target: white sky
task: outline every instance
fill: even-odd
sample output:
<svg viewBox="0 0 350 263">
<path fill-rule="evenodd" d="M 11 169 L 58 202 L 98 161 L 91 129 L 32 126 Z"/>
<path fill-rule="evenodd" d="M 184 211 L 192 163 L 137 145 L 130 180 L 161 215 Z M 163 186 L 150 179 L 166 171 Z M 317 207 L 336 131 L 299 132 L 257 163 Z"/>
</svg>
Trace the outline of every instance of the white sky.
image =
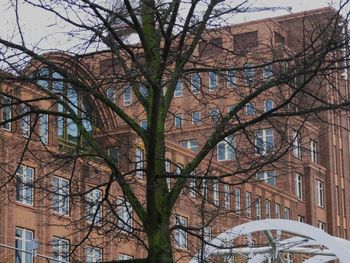
<svg viewBox="0 0 350 263">
<path fill-rule="evenodd" d="M 44 12 L 40 9 L 34 8 L 28 5 L 20 5 L 20 19 L 26 39 L 29 43 L 38 43 L 40 39 L 40 46 L 50 49 L 51 48 L 59 48 L 63 49 L 72 45 L 69 39 L 63 33 L 65 30 L 63 23 L 57 23 L 62 26 L 57 26 L 55 17 Z M 292 7 L 292 12 L 297 12 L 316 8 L 325 7 L 331 5 L 337 8 L 340 0 L 258 0 L 250 0 L 251 6 L 262 7 L 280 6 L 285 7 L 289 6 Z M 0 28 L 0 38 L 9 39 L 15 31 L 14 25 L 15 17 L 13 9 L 9 8 L 9 2 L 12 0 L 0 0 L 0 16 L 2 22 Z M 253 12 L 240 15 L 235 21 L 240 22 L 287 14 L 288 12 L 284 10 L 273 12 Z"/>
</svg>

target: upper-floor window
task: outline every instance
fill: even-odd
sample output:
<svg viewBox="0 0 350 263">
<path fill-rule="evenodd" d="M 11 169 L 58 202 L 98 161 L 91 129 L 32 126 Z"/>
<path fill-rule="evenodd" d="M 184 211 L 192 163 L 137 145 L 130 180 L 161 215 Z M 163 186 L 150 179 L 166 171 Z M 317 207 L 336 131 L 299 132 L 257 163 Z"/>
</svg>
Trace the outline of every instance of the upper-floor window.
<svg viewBox="0 0 350 263">
<path fill-rule="evenodd" d="M 302 223 L 306 222 L 305 221 L 305 217 L 298 215 L 297 220 Z"/>
<path fill-rule="evenodd" d="M 97 247 L 87 247 L 86 252 L 86 262 L 89 263 L 95 263 L 102 262 L 102 249 L 101 249 Z"/>
<path fill-rule="evenodd" d="M 176 114 L 174 117 L 174 124 L 175 128 L 181 128 L 183 124 L 183 119 L 182 114 Z"/>
<path fill-rule="evenodd" d="M 147 98 L 148 96 L 148 91 L 146 86 L 142 84 L 141 86 L 140 84 L 139 90 L 141 94 L 144 98 Z"/>
<path fill-rule="evenodd" d="M 280 219 L 281 217 L 281 208 L 279 204 L 275 204 L 275 217 L 276 219 Z"/>
<path fill-rule="evenodd" d="M 119 160 L 119 148 L 117 147 L 111 147 L 107 149 L 107 153 L 110 158 L 117 164 L 118 164 Z"/>
<path fill-rule="evenodd" d="M 16 249 L 15 260 L 16 263 L 32 263 L 33 261 L 33 254 L 28 254 L 33 252 L 31 248 L 33 243 L 34 235 L 33 231 L 27 229 L 16 227 L 15 232 L 15 245 Z M 25 252 L 30 252 L 28 253 Z"/>
<path fill-rule="evenodd" d="M 252 64 L 247 64 L 245 67 L 245 74 L 246 80 L 246 84 L 250 86 L 253 84 L 254 78 L 254 69 Z"/>
<path fill-rule="evenodd" d="M 140 123 L 140 127 L 144 129 L 145 130 L 149 129 L 148 128 L 148 123 L 147 119 L 143 119 L 145 120 L 141 120 Z"/>
<path fill-rule="evenodd" d="M 135 150 L 135 176 L 141 178 L 143 176 L 144 172 L 144 164 L 145 160 L 144 155 L 144 150 L 138 147 Z"/>
<path fill-rule="evenodd" d="M 196 139 L 190 139 L 192 140 L 188 140 L 180 141 L 180 145 L 185 148 L 187 148 L 191 150 L 196 152 L 198 149 L 198 143 Z"/>
<path fill-rule="evenodd" d="M 248 218 L 250 218 L 252 213 L 252 209 L 251 208 L 252 204 L 251 199 L 251 193 L 247 191 L 245 193 L 245 213 Z"/>
<path fill-rule="evenodd" d="M 132 101 L 132 89 L 128 86 L 126 87 L 125 87 L 123 95 L 123 105 L 126 106 L 131 105 Z"/>
<path fill-rule="evenodd" d="M 3 123 L 2 128 L 10 131 L 11 129 L 12 108 L 12 102 L 11 98 L 5 96 L 3 97 L 2 98 L 2 121 Z"/>
<path fill-rule="evenodd" d="M 248 51 L 252 48 L 254 48 L 258 46 L 258 31 L 254 31 L 250 32 L 247 32 L 239 34 L 235 34 L 233 37 L 234 45 L 234 51 Z"/>
<path fill-rule="evenodd" d="M 200 125 L 201 119 L 201 112 L 200 112 L 196 111 L 198 112 L 193 112 L 192 115 L 192 124 L 198 125 L 199 123 Z"/>
<path fill-rule="evenodd" d="M 213 203 L 215 206 L 219 206 L 220 204 L 220 195 L 219 184 L 218 180 L 214 180 L 213 183 Z"/>
<path fill-rule="evenodd" d="M 113 87 L 109 88 L 106 90 L 106 95 L 107 99 L 111 101 L 111 102 L 115 102 L 116 98 L 116 93 L 115 88 L 111 88 Z"/>
<path fill-rule="evenodd" d="M 276 179 L 275 172 L 273 171 L 265 171 L 263 172 L 258 172 L 256 175 L 257 179 L 265 182 L 273 186 L 277 185 L 276 184 Z"/>
<path fill-rule="evenodd" d="M 180 228 L 183 227 L 187 227 L 187 218 L 177 215 L 175 217 L 176 222 L 176 226 L 179 226 L 179 228 L 175 229 L 174 234 L 175 244 L 177 248 L 183 249 L 187 249 L 188 241 L 188 236 L 187 232 L 183 229 Z"/>
<path fill-rule="evenodd" d="M 213 123 L 215 123 L 219 120 L 220 114 L 220 112 L 218 108 L 214 108 L 210 110 L 210 118 Z"/>
<path fill-rule="evenodd" d="M 234 205 L 235 213 L 240 214 L 241 212 L 241 190 L 238 188 L 234 190 Z"/>
<path fill-rule="evenodd" d="M 285 206 L 284 213 L 284 218 L 289 220 L 290 218 L 290 208 L 286 207 Z"/>
<path fill-rule="evenodd" d="M 228 70 L 227 73 L 227 87 L 232 88 L 236 85 L 236 71 L 234 70 Z"/>
<path fill-rule="evenodd" d="M 27 166 L 21 165 L 17 168 L 16 175 L 16 201 L 19 202 L 29 205 L 33 206 L 34 196 L 34 190 L 33 186 L 34 176 L 34 169 Z"/>
<path fill-rule="evenodd" d="M 230 191 L 230 185 L 226 184 L 224 184 L 224 208 L 226 209 L 230 209 L 231 205 L 230 196 L 231 198 Z"/>
<path fill-rule="evenodd" d="M 192 74 L 191 75 L 191 90 L 193 94 L 196 94 L 200 92 L 201 88 L 201 81 L 199 73 L 194 73 Z"/>
<path fill-rule="evenodd" d="M 25 105 L 23 105 L 22 108 L 22 112 L 23 116 L 22 118 L 21 125 L 22 133 L 25 138 L 29 138 L 30 134 L 31 124 L 31 118 L 30 113 L 29 115 L 30 110 L 29 106 Z"/>
<path fill-rule="evenodd" d="M 129 255 L 123 254 L 119 254 L 118 256 L 118 260 L 129 260 L 133 259 L 133 257 Z"/>
<path fill-rule="evenodd" d="M 217 89 L 218 85 L 218 77 L 216 72 L 211 71 L 210 73 L 209 71 L 209 91 L 213 91 Z"/>
<path fill-rule="evenodd" d="M 94 223 L 97 225 L 101 225 L 102 221 L 102 207 L 101 203 L 102 199 L 102 193 L 101 191 L 97 189 L 93 189 L 88 192 L 86 197 L 87 207 L 87 219 L 88 223 Z"/>
<path fill-rule="evenodd" d="M 293 131 L 293 155 L 298 158 L 301 158 L 302 155 L 301 150 L 301 136 L 299 132 L 295 131 Z"/>
<path fill-rule="evenodd" d="M 212 228 L 209 226 L 207 226 L 203 228 L 203 237 L 204 241 L 209 242 L 212 238 Z"/>
<path fill-rule="evenodd" d="M 182 96 L 182 81 L 183 80 L 179 79 L 176 84 L 175 90 L 174 93 L 174 97 L 178 97 Z"/>
<path fill-rule="evenodd" d="M 265 218 L 267 219 L 271 218 L 271 201 L 267 200 L 265 200 Z"/>
<path fill-rule="evenodd" d="M 247 103 L 245 107 L 245 111 L 246 115 L 251 116 L 255 115 L 255 108 L 253 104 L 254 103 L 248 102 L 250 103 Z"/>
<path fill-rule="evenodd" d="M 217 159 L 218 161 L 233 160 L 235 157 L 235 146 L 234 137 L 235 136 L 231 135 L 227 137 L 222 141 L 217 144 Z"/>
<path fill-rule="evenodd" d="M 132 230 L 132 209 L 131 205 L 125 198 L 119 197 L 117 200 L 117 205 L 118 223 L 117 222 L 118 226 L 121 230 L 128 232 L 131 232 Z"/>
<path fill-rule="evenodd" d="M 295 193 L 298 199 L 303 200 L 303 176 L 301 174 L 297 173 L 295 175 Z"/>
<path fill-rule="evenodd" d="M 325 223 L 321 222 L 322 221 L 317 221 L 317 227 L 324 231 L 326 231 L 326 227 Z"/>
<path fill-rule="evenodd" d="M 317 163 L 317 142 L 314 140 L 310 140 L 310 157 L 311 161 Z"/>
<path fill-rule="evenodd" d="M 54 202 L 53 209 L 55 212 L 63 215 L 67 215 L 69 212 L 69 182 L 66 178 L 58 177 L 54 176 L 53 181 L 53 192 L 54 196 L 53 198 Z"/>
<path fill-rule="evenodd" d="M 39 118 L 40 126 L 40 131 L 39 133 L 41 142 L 44 144 L 48 144 L 49 125 L 48 122 L 48 115 L 46 114 L 41 114 Z"/>
<path fill-rule="evenodd" d="M 260 155 L 264 155 L 268 153 L 272 153 L 274 149 L 274 133 L 272 128 L 268 128 L 264 129 L 261 129 L 257 131 L 256 131 L 255 135 L 256 135 L 255 141 L 255 145 L 257 153 Z"/>
<path fill-rule="evenodd" d="M 60 237 L 53 237 L 52 242 L 52 244 L 54 263 L 57 263 L 61 261 L 68 262 L 69 258 L 69 240 L 64 239 Z"/>
<path fill-rule="evenodd" d="M 264 103 L 264 112 L 267 112 L 272 110 L 274 106 L 273 101 L 271 100 L 265 100 Z"/>
<path fill-rule="evenodd" d="M 271 78 L 273 74 L 271 66 L 271 64 L 267 64 L 263 66 L 263 80 L 267 80 Z M 270 63 L 269 61 L 268 63 Z"/>
<path fill-rule="evenodd" d="M 318 180 L 316 180 L 316 202 L 317 206 L 322 207 L 324 207 L 324 183 L 322 181 Z"/>
<path fill-rule="evenodd" d="M 256 218 L 258 220 L 260 220 L 262 218 L 261 213 L 261 197 L 258 197 L 257 195 L 255 202 Z"/>
</svg>

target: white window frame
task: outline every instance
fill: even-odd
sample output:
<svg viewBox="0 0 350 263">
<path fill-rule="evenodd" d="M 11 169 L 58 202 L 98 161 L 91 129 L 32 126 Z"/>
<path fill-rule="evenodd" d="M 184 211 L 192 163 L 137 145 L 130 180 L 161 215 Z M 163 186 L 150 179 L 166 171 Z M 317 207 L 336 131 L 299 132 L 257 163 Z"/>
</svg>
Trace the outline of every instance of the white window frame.
<svg viewBox="0 0 350 263">
<path fill-rule="evenodd" d="M 209 242 L 212 238 L 212 230 L 211 226 L 206 226 L 202 229 L 203 233 L 203 238 L 205 242 Z"/>
<path fill-rule="evenodd" d="M 192 73 L 191 76 L 191 90 L 193 94 L 198 94 L 200 92 L 201 88 L 201 81 L 200 74 L 198 73 Z"/>
<path fill-rule="evenodd" d="M 318 180 L 316 180 L 316 205 L 320 207 L 324 207 L 324 183 L 322 181 Z"/>
<path fill-rule="evenodd" d="M 15 254 L 15 262 L 22 263 L 33 263 L 34 259 L 33 255 L 31 254 L 26 253 L 25 251 L 30 252 L 34 252 L 29 248 L 31 248 L 34 240 L 34 232 L 31 230 L 23 228 L 17 227 L 15 229 L 15 247 L 20 250 L 17 250 Z M 21 244 L 21 246 L 18 245 Z"/>
<path fill-rule="evenodd" d="M 252 102 L 248 102 L 245 106 L 245 114 L 248 116 L 254 116 L 256 113 L 255 107 L 253 103 Z"/>
<path fill-rule="evenodd" d="M 111 87 L 109 87 L 106 91 L 106 96 L 108 100 L 114 103 L 116 100 L 116 92 L 115 88 Z"/>
<path fill-rule="evenodd" d="M 189 180 L 189 196 L 191 197 L 195 197 L 196 195 L 196 178 L 192 177 L 190 177 Z M 193 172 L 195 171 L 191 172 L 191 176 L 195 176 L 195 172 Z"/>
<path fill-rule="evenodd" d="M 284 210 L 284 219 L 288 219 L 288 221 L 291 217 L 290 212 L 290 208 L 289 207 L 285 207 Z"/>
<path fill-rule="evenodd" d="M 257 155 L 261 155 L 262 156 L 268 153 L 273 153 L 274 151 L 274 129 L 272 128 L 263 128 L 265 129 L 260 129 L 255 132 L 255 146 Z M 272 138 L 272 142 L 268 142 L 268 141 L 271 137 Z M 262 148 L 260 147 L 261 145 L 262 147 Z"/>
<path fill-rule="evenodd" d="M 183 115 L 181 114 L 175 114 L 174 117 L 174 124 L 175 128 L 176 128 L 180 129 L 183 125 Z"/>
<path fill-rule="evenodd" d="M 123 254 L 119 254 L 118 256 L 118 260 L 130 260 L 134 259 L 134 257 L 129 255 Z"/>
<path fill-rule="evenodd" d="M 245 69 L 245 80 L 247 85 L 249 86 L 253 85 L 254 81 L 254 71 L 253 64 L 246 64 Z"/>
<path fill-rule="evenodd" d="M 245 194 L 245 207 L 246 205 L 245 210 L 246 216 L 249 218 L 251 218 L 252 214 L 252 205 L 251 198 L 252 194 L 250 192 L 246 191 Z"/>
<path fill-rule="evenodd" d="M 48 144 L 49 128 L 49 121 L 48 114 L 41 114 L 39 115 L 40 129 L 40 134 L 39 132 L 40 139 L 42 143 L 47 145 Z"/>
<path fill-rule="evenodd" d="M 148 123 L 147 119 L 143 119 L 145 120 L 141 120 L 140 123 L 140 127 L 145 130 L 149 129 L 148 128 Z"/>
<path fill-rule="evenodd" d="M 93 189 L 88 192 L 86 196 L 87 208 L 87 222 L 90 224 L 101 225 L 102 223 L 102 207 L 101 203 L 102 199 L 102 191 L 97 189 Z"/>
<path fill-rule="evenodd" d="M 58 261 L 65 262 L 69 262 L 69 250 L 70 244 L 69 240 L 56 236 L 54 236 L 52 240 L 52 242 L 53 258 L 56 259 L 52 262 L 57 263 Z"/>
<path fill-rule="evenodd" d="M 317 227 L 322 230 L 325 231 L 326 231 L 326 224 L 324 222 L 318 221 L 317 222 Z"/>
<path fill-rule="evenodd" d="M 222 141 L 217 144 L 217 161 L 221 161 L 234 160 L 236 156 L 235 149 L 235 139 L 233 135 L 229 135 L 231 136 L 228 136 Z M 222 153 L 221 151 L 223 151 L 223 155 Z"/>
<path fill-rule="evenodd" d="M 270 63 L 272 62 L 266 62 L 266 63 L 263 67 L 263 80 L 265 81 L 271 79 L 271 78 L 273 75 L 273 73 L 272 68 Z"/>
<path fill-rule="evenodd" d="M 181 249 L 187 249 L 188 243 L 188 234 L 185 230 L 181 229 L 175 229 L 174 234 L 175 244 L 176 248 Z M 188 219 L 179 215 L 176 215 L 175 218 L 176 225 L 181 225 L 179 226 L 187 227 L 188 223 Z"/>
<path fill-rule="evenodd" d="M 277 204 L 276 202 L 275 207 L 275 217 L 276 219 L 280 219 L 281 217 L 281 208 L 280 204 Z"/>
<path fill-rule="evenodd" d="M 174 97 L 181 97 L 183 94 L 182 80 L 180 78 L 178 81 L 177 79 L 176 86 L 174 92 Z"/>
<path fill-rule="evenodd" d="M 139 178 L 142 178 L 144 174 L 144 160 L 145 162 L 144 150 L 142 148 L 138 147 L 136 147 L 135 152 L 135 176 Z"/>
<path fill-rule="evenodd" d="M 213 123 L 215 123 L 219 120 L 220 116 L 220 110 L 217 108 L 214 108 L 210 109 L 210 114 L 209 112 L 210 117 L 210 121 Z"/>
<path fill-rule="evenodd" d="M 131 87 L 128 86 L 124 88 L 123 97 L 123 104 L 124 106 L 128 106 L 132 104 L 132 91 Z"/>
<path fill-rule="evenodd" d="M 228 70 L 227 73 L 227 86 L 228 88 L 232 88 L 235 87 L 236 83 L 236 71 L 234 70 Z"/>
<path fill-rule="evenodd" d="M 213 183 L 213 203 L 215 206 L 219 206 L 220 204 L 220 195 L 219 182 L 218 180 L 214 180 Z"/>
<path fill-rule="evenodd" d="M 195 152 L 198 150 L 198 143 L 196 139 L 189 139 L 191 140 L 186 140 L 180 141 L 180 145 L 185 148 L 189 149 Z"/>
<path fill-rule="evenodd" d="M 53 207 L 53 211 L 56 213 L 63 215 L 68 215 L 69 213 L 69 180 L 66 179 L 62 177 L 54 176 L 53 183 L 53 196 L 54 194 L 53 200 L 54 202 Z M 57 181 L 58 185 L 55 185 L 55 181 Z"/>
<path fill-rule="evenodd" d="M 298 215 L 297 220 L 298 222 L 305 223 L 305 217 L 304 217 L 300 215 Z"/>
<path fill-rule="evenodd" d="M 199 125 L 201 122 L 201 112 L 197 111 L 198 112 L 193 112 L 192 115 L 192 124 L 197 125 Z"/>
<path fill-rule="evenodd" d="M 240 188 L 236 188 L 234 191 L 234 209 L 236 214 L 241 214 L 241 190 Z"/>
<path fill-rule="evenodd" d="M 301 134 L 297 131 L 293 130 L 293 153 L 294 157 L 301 159 L 302 155 L 301 137 Z"/>
<path fill-rule="evenodd" d="M 96 247 L 92 247 L 90 246 L 86 248 L 86 262 L 89 263 L 95 263 L 102 262 L 103 255 L 102 250 L 103 249 Z"/>
<path fill-rule="evenodd" d="M 231 196 L 230 191 L 230 185 L 226 184 L 224 184 L 224 207 L 225 209 L 229 209 L 231 208 L 231 204 L 230 200 Z"/>
<path fill-rule="evenodd" d="M 303 176 L 301 174 L 297 173 L 295 173 L 295 193 L 297 197 L 299 200 L 303 200 Z"/>
<path fill-rule="evenodd" d="M 276 178 L 275 171 L 273 170 L 271 171 L 256 172 L 258 173 L 256 174 L 257 180 L 260 180 L 267 183 L 272 186 L 276 186 Z"/>
<path fill-rule="evenodd" d="M 17 178 L 16 187 L 16 200 L 17 202 L 32 206 L 34 205 L 34 191 L 33 184 L 34 180 L 35 172 L 34 168 L 29 167 L 25 165 L 20 165 L 17 171 L 16 172 L 16 180 Z"/>
<path fill-rule="evenodd" d="M 269 200 L 265 200 L 265 217 L 266 219 L 270 219 L 271 217 L 271 201 Z"/>
<path fill-rule="evenodd" d="M 312 162 L 316 163 L 318 162 L 317 153 L 317 142 L 315 140 L 311 139 L 310 140 L 310 158 Z"/>
<path fill-rule="evenodd" d="M 7 106 L 3 106 L 2 111 L 2 119 L 3 123 L 5 121 L 11 120 L 12 116 L 12 99 L 8 97 L 4 96 L 5 97 L 2 97 L 2 104 Z M 12 126 L 12 122 L 8 122 L 8 123 L 2 125 L 2 127 L 4 130 L 11 131 Z"/>
<path fill-rule="evenodd" d="M 269 99 L 268 100 L 264 100 L 264 112 L 267 112 L 273 109 L 274 108 L 274 104 L 273 100 Z M 271 108 L 269 109 L 268 110 L 267 103 L 271 103 Z"/>
<path fill-rule="evenodd" d="M 23 115 L 21 122 L 21 128 L 23 137 L 28 138 L 29 138 L 31 131 L 31 116 L 32 115 L 28 114 L 24 116 Z M 22 108 L 22 114 L 26 114 L 26 113 L 30 112 L 30 107 L 26 105 L 23 105 Z"/>
<path fill-rule="evenodd" d="M 124 198 L 122 197 L 118 197 L 117 200 L 117 208 L 118 222 L 117 224 L 118 226 L 121 230 L 129 233 L 132 232 L 133 228 L 133 212 L 131 204 Z"/>
<path fill-rule="evenodd" d="M 217 72 L 211 71 L 208 73 L 209 85 L 209 91 L 214 91 L 218 89 L 218 76 Z"/>
<path fill-rule="evenodd" d="M 255 204 L 256 220 L 261 220 L 262 218 L 261 200 L 261 197 L 257 196 L 256 195 Z"/>
</svg>

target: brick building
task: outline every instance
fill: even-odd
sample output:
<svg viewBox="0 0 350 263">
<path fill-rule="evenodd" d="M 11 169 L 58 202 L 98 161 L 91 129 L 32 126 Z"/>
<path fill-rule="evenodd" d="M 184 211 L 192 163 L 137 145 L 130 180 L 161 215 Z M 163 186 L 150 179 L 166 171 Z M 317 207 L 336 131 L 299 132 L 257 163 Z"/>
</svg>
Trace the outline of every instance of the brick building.
<svg viewBox="0 0 350 263">
<path fill-rule="evenodd" d="M 310 105 L 320 103 L 306 94 L 316 94 L 331 105 L 342 98 L 349 100 L 348 72 L 341 67 L 306 81 L 307 75 L 296 66 L 301 53 L 317 50 L 328 38 L 336 12 L 328 8 L 267 19 L 206 31 L 195 52 L 195 66 L 187 65 L 188 72 L 178 79 L 166 126 L 166 160 L 167 186 L 171 190 L 183 166 L 191 161 L 226 114 L 234 116 L 231 124 L 243 123 L 247 125 L 218 143 L 216 148 L 207 155 L 189 179 L 174 209 L 172 219 L 178 225 L 198 228 L 193 235 L 177 228 L 173 232 L 173 244 L 176 249 L 175 259 L 186 263 L 198 250 L 204 242 L 195 235 L 208 239 L 235 225 L 257 219 L 270 218 L 283 218 L 302 221 L 323 229 L 332 235 L 348 239 L 350 198 L 346 190 L 350 185 L 349 152 L 350 148 L 349 117 L 346 111 L 339 109 L 308 115 L 301 112 Z M 0 89 L 9 96 L 3 96 L 2 104 L 1 155 L 2 171 L 1 176 L 0 243 L 27 250 L 31 240 L 36 239 L 40 244 L 38 252 L 65 261 L 71 251 L 70 261 L 77 262 L 145 257 L 147 253 L 143 245 L 144 236 L 134 212 L 116 184 L 109 184 L 110 168 L 92 153 L 84 149 L 85 143 L 74 120 L 55 116 L 52 111 L 67 113 L 69 104 L 74 104 L 81 124 L 105 149 L 110 158 L 114 160 L 141 200 L 145 201 L 144 146 L 139 138 L 124 121 L 104 105 L 79 97 L 90 91 L 76 90 L 54 70 L 33 62 L 27 69 L 29 75 L 38 79 L 37 84 L 3 83 Z M 63 54 L 47 54 L 50 61 L 68 67 L 75 75 L 85 77 L 88 83 L 98 76 L 102 79 L 99 92 L 134 118 L 147 131 L 147 119 L 141 103 L 122 77 L 122 70 L 116 59 L 107 51 L 73 58 Z M 14 253 L 12 249 L 0 248 L 0 253 L 5 262 L 32 262 L 32 256 L 23 252 Z M 68 106 L 51 98 L 45 99 L 45 88 L 60 97 Z M 20 115 L 35 107 L 47 110 L 47 114 Z M 287 74 L 291 81 L 276 83 L 265 89 L 265 85 L 275 78 L 283 78 Z M 89 123 L 83 114 L 98 109 L 94 123 Z M 111 189 L 108 198 L 113 204 L 99 205 L 110 185 Z M 148 97 L 147 88 L 139 81 L 139 96 Z M 286 117 L 269 117 L 273 112 L 292 113 Z M 297 94 L 293 99 L 291 95 L 302 84 L 306 93 Z M 251 99 L 247 95 L 256 93 L 260 87 L 265 90 Z M 255 236 L 255 243 L 263 242 L 261 236 Z M 77 144 L 83 149 L 75 152 Z M 236 256 L 236 263 L 244 260 Z M 254 121 L 265 114 L 265 119 Z M 295 256 L 296 263 L 302 257 Z M 284 105 L 287 97 L 290 101 Z"/>
</svg>

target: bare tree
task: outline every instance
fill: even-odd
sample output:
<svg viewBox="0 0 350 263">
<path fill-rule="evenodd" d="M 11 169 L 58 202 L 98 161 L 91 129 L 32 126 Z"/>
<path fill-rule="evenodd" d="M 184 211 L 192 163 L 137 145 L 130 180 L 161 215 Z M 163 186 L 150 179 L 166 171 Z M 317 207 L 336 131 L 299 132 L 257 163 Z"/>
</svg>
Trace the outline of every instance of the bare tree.
<svg viewBox="0 0 350 263">
<path fill-rule="evenodd" d="M 27 43 L 22 27 L 18 0 L 8 1 L 15 13 L 17 30 L 12 40 L 0 37 L 2 113 L 2 174 L 0 178 L 3 203 L 13 204 L 14 200 L 37 207 L 38 218 L 48 225 L 65 225 L 64 235 L 70 239 L 71 253 L 77 260 L 85 258 L 80 248 L 106 247 L 121 243 L 133 244 L 139 258 L 129 262 L 173 262 L 192 255 L 208 242 L 207 236 L 228 227 L 223 221 L 236 222 L 238 217 L 252 217 L 251 208 L 263 205 L 258 197 L 241 200 L 240 186 L 245 183 L 255 184 L 265 180 L 280 188 L 290 180 L 291 169 L 301 169 L 301 162 L 290 158 L 312 149 L 301 144 L 301 134 L 308 140 L 314 138 L 321 140 L 328 136 L 328 124 L 334 124 L 330 115 L 336 112 L 345 119 L 349 105 L 347 82 L 348 55 L 347 14 L 339 16 L 347 4 L 347 0 L 336 10 L 329 8 L 293 17 L 292 21 L 282 17 L 254 24 L 236 26 L 229 23 L 236 14 L 249 12 L 249 1 L 160 1 L 146 0 L 121 2 L 116 1 L 26 0 L 22 2 L 57 17 L 57 25 L 70 25 L 65 37 L 75 43 L 69 50 L 41 49 L 39 44 Z M 194 215 L 190 221 L 179 216 L 178 210 Z M 59 219 L 45 220 L 48 211 L 54 212 Z M 54 250 L 54 256 L 65 260 L 65 252 Z M 63 244 L 66 240 L 54 238 L 53 248 Z M 235 204 L 230 203 L 232 192 L 237 195 Z M 266 172 L 278 170 L 279 178 Z M 30 166 L 36 166 L 34 176 Z M 256 211 L 255 218 L 263 216 Z M 316 128 L 326 129 L 317 133 Z"/>
</svg>

